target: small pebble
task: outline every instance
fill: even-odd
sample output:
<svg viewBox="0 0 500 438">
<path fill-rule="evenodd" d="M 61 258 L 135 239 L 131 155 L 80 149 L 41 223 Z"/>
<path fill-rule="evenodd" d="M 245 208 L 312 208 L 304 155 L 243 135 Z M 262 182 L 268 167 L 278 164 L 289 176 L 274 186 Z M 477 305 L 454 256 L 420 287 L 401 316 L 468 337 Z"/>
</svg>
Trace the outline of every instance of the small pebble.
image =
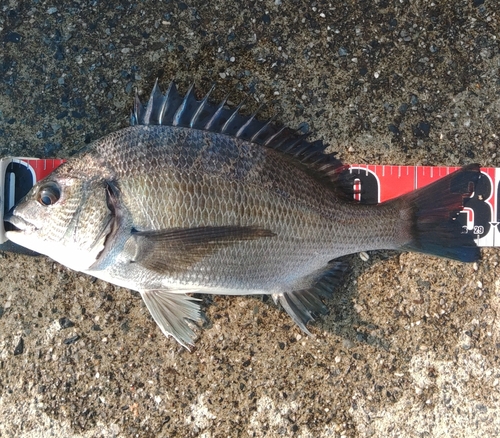
<svg viewBox="0 0 500 438">
<path fill-rule="evenodd" d="M 429 122 L 425 121 L 420 121 L 415 127 L 413 131 L 414 134 L 417 138 L 421 138 L 428 137 L 430 132 L 431 126 Z"/>
<path fill-rule="evenodd" d="M 16 356 L 22 354 L 24 351 L 24 341 L 22 337 L 21 336 L 17 345 L 14 350 L 14 356 Z"/>
<path fill-rule="evenodd" d="M 369 255 L 368 253 L 363 251 L 359 253 L 361 260 L 363 260 L 365 262 L 369 260 Z"/>
<path fill-rule="evenodd" d="M 71 320 L 65 317 L 61 318 L 58 321 L 61 328 L 62 329 L 64 329 L 72 327 L 75 325 Z"/>
<path fill-rule="evenodd" d="M 20 34 L 16 32 L 8 32 L 4 37 L 4 42 L 9 43 L 18 43 L 20 42 L 22 38 L 21 34 Z"/>
<path fill-rule="evenodd" d="M 63 341 L 64 344 L 69 345 L 74 343 L 80 339 L 80 337 L 79 335 L 75 335 L 75 336 L 68 338 Z"/>
<path fill-rule="evenodd" d="M 348 52 L 346 48 L 342 47 L 341 46 L 338 50 L 339 57 L 340 56 L 347 56 Z"/>
</svg>

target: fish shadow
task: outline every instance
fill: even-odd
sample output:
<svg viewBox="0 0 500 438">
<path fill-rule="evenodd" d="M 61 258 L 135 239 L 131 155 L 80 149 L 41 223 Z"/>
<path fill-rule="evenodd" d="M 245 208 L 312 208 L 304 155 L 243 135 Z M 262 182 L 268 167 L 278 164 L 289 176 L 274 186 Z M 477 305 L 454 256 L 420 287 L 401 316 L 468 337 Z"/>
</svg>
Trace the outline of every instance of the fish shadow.
<svg viewBox="0 0 500 438">
<path fill-rule="evenodd" d="M 314 320 L 308 324 L 308 328 L 314 327 L 318 330 L 332 334 L 341 338 L 345 347 L 350 348 L 360 344 L 368 345 L 386 350 L 390 350 L 390 342 L 382 337 L 372 334 L 376 331 L 380 331 L 380 327 L 370 321 L 366 321 L 361 318 L 355 308 L 355 300 L 358 295 L 357 278 L 377 264 L 398 256 L 401 252 L 380 250 L 371 252 L 368 261 L 363 261 L 358 254 L 350 255 L 335 260 L 343 262 L 349 266 L 342 279 L 333 291 L 331 297 L 323 300 L 329 311 L 326 315 L 314 315 Z M 280 306 L 275 304 L 270 295 L 250 295 L 245 298 L 262 301 L 270 310 Z M 212 295 L 196 295 L 202 302 L 202 308 L 207 309 L 216 304 Z M 212 327 L 213 321 L 205 315 L 200 328 L 207 329 Z M 290 327 L 294 327 L 291 321 Z"/>
<path fill-rule="evenodd" d="M 380 250 L 369 252 L 369 260 L 363 261 L 357 253 L 337 259 L 347 264 L 349 268 L 329 299 L 325 301 L 330 313 L 326 315 L 319 315 L 314 324 L 318 328 L 342 338 L 344 346 L 351 348 L 359 344 L 370 345 L 376 348 L 381 348 L 387 351 L 390 350 L 390 340 L 372 333 L 381 331 L 380 327 L 372 322 L 364 320 L 355 309 L 355 303 L 359 293 L 357 280 L 367 271 L 371 269 L 376 265 L 385 261 L 399 256 L 400 252 Z"/>
</svg>

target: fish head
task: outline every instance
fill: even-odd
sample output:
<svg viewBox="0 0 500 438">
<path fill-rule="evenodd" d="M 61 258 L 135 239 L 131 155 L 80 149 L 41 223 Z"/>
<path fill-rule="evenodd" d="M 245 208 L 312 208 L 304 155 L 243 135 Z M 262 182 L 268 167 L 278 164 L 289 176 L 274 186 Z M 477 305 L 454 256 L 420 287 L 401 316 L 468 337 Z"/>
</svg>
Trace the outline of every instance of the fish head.
<svg viewBox="0 0 500 438">
<path fill-rule="evenodd" d="M 23 199 L 9 213 L 5 219 L 16 228 L 6 233 L 7 238 L 15 243 L 47 256 L 75 270 L 85 271 L 93 264 L 103 249 L 107 235 L 110 233 L 114 217 L 110 200 L 110 187 L 102 175 L 86 175 L 76 174 L 64 164 L 43 180 L 37 183 Z"/>
</svg>

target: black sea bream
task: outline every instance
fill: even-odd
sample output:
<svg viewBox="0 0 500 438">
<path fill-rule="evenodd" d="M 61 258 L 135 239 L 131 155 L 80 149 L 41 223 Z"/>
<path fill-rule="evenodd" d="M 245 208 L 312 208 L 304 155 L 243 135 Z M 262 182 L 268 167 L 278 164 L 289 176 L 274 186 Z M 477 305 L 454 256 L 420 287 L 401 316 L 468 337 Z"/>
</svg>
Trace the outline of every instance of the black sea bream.
<svg viewBox="0 0 500 438">
<path fill-rule="evenodd" d="M 305 332 L 313 313 L 326 313 L 322 298 L 329 295 L 345 269 L 345 265 L 333 259 L 355 252 L 378 249 L 412 250 L 468 262 L 479 259 L 479 253 L 471 233 L 465 234 L 456 218 L 480 177 L 479 165 L 470 165 L 418 191 L 379 205 L 363 205 L 353 200 L 352 187 L 340 172 L 345 168 L 335 156 L 325 153 L 322 142 L 311 143 L 296 131 L 242 115 L 238 111 L 210 104 L 207 96 L 199 102 L 191 89 L 182 97 L 172 84 L 164 96 L 155 84 L 149 103 L 144 107 L 137 98 L 132 115 L 132 126 L 110 134 L 92 144 L 90 151 L 69 160 L 31 190 L 7 218 L 17 229 L 6 234 L 12 241 L 50 257 L 71 268 L 140 292 L 153 317 L 163 331 L 185 346 L 193 343 L 195 335 L 188 321 L 197 321 L 202 316 L 196 300 L 185 294 L 200 293 L 236 295 L 271 294 Z"/>
</svg>

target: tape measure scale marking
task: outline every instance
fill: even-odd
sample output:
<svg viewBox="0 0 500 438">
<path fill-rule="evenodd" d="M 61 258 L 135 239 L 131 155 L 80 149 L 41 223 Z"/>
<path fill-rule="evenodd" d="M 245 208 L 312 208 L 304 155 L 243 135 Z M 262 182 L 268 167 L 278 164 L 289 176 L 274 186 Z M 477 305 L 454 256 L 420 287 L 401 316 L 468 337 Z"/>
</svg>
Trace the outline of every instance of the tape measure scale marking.
<svg viewBox="0 0 500 438">
<path fill-rule="evenodd" d="M 354 177 L 356 194 L 355 199 L 361 202 L 371 204 L 383 202 L 389 200 L 425 186 L 461 168 L 459 167 L 405 166 L 381 165 L 366 165 L 352 164 L 347 171 Z M 465 228 L 475 235 L 477 245 L 483 247 L 491 247 L 500 246 L 500 168 L 480 168 L 483 176 L 471 197 L 464 201 L 464 209 L 459 218 Z"/>
</svg>

